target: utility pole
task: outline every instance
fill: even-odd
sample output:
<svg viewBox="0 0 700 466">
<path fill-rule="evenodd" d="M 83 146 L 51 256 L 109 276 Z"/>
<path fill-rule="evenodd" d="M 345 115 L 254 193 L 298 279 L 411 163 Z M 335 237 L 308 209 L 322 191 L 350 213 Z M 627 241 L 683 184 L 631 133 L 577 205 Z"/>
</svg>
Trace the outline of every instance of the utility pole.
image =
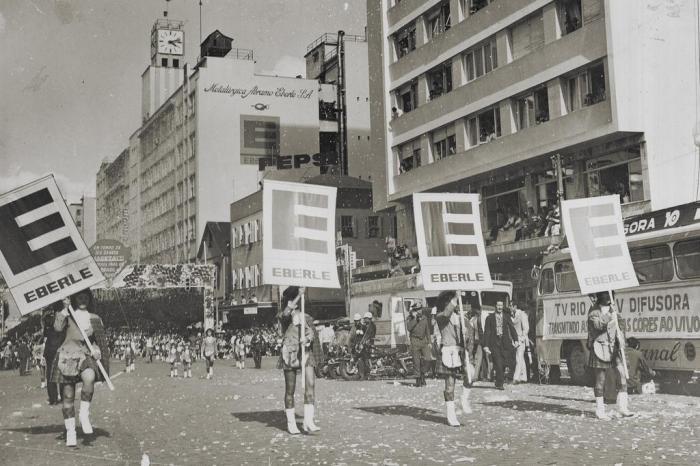
<svg viewBox="0 0 700 466">
<path fill-rule="evenodd" d="M 340 174 L 344 176 L 348 174 L 347 130 L 346 88 L 345 65 L 345 55 L 344 36 L 345 34 L 343 30 L 339 30 L 337 42 L 338 70 L 337 90 L 338 134 L 338 152 L 340 168 Z"/>
<path fill-rule="evenodd" d="M 564 225 L 561 219 L 563 210 L 562 209 L 562 202 L 564 195 L 563 173 L 561 156 L 558 152 L 557 154 L 551 156 L 552 163 L 557 179 L 557 202 L 559 211 L 560 223 L 560 236 L 564 237 Z"/>
</svg>

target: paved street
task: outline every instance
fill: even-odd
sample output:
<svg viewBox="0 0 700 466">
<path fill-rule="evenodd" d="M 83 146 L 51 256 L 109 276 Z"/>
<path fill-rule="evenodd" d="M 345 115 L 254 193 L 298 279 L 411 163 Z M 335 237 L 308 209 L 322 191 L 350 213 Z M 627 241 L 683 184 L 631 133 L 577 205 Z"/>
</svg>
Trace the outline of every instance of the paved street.
<svg viewBox="0 0 700 466">
<path fill-rule="evenodd" d="M 47 407 L 36 376 L 18 377 L 16 373 L 0 372 L 0 465 L 84 465 L 139 464 L 143 453 L 147 453 L 152 464 L 226 465 L 231 464 L 560 464 L 697 464 L 700 452 L 696 437 L 700 431 L 700 398 L 672 395 L 648 395 L 631 397 L 631 405 L 640 414 L 632 420 L 604 422 L 593 419 L 593 398 L 590 389 L 566 386 L 521 385 L 498 392 L 484 385 L 473 390 L 474 414 L 464 417 L 462 428 L 448 428 L 443 418 L 442 381 L 428 380 L 428 387 L 416 389 L 403 382 L 381 381 L 357 382 L 319 380 L 317 419 L 323 430 L 317 434 L 292 437 L 286 433 L 282 407 L 283 381 L 270 358 L 262 370 L 236 370 L 229 361 L 217 361 L 215 379 L 203 380 L 204 364 L 196 363 L 192 379 L 168 379 L 168 366 L 162 363 L 146 364 L 138 360 L 136 373 L 116 375 L 114 392 L 98 386 L 92 412 L 96 434 L 93 439 L 84 439 L 79 431 L 79 447 L 71 449 L 64 447 L 61 408 Z M 297 415 L 301 416 L 301 397 L 297 397 Z M 124 364 L 113 362 L 115 374 Z"/>
</svg>

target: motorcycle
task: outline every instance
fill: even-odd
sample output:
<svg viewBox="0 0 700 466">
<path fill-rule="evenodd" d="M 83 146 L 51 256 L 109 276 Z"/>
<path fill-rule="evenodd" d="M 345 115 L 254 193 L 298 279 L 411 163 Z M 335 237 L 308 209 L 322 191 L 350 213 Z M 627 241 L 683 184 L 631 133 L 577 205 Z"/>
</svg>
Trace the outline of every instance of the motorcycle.
<svg viewBox="0 0 700 466">
<path fill-rule="evenodd" d="M 323 362 L 316 367 L 316 378 L 326 378 L 335 379 L 340 377 L 339 368 L 342 359 L 345 359 L 347 351 L 345 347 L 332 345 L 329 349 Z"/>
<path fill-rule="evenodd" d="M 369 377 L 373 379 L 390 378 L 405 378 L 413 375 L 413 364 L 411 355 L 407 352 L 401 352 L 397 349 L 384 349 L 373 346 L 369 348 Z M 359 368 L 361 348 L 356 348 L 353 352 L 341 359 L 339 367 L 340 375 L 346 380 L 359 380 L 361 377 Z"/>
</svg>

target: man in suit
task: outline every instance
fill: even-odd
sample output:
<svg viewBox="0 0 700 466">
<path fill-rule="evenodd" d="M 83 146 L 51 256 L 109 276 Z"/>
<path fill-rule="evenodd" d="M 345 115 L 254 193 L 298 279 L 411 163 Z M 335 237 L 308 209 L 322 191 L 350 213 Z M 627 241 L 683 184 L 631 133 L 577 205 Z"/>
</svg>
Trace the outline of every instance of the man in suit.
<svg viewBox="0 0 700 466">
<path fill-rule="evenodd" d="M 426 317 L 424 310 L 418 303 L 414 303 L 410 309 L 406 325 L 410 337 L 411 349 L 415 372 L 417 376 L 416 387 L 426 386 L 424 373 L 425 373 L 432 358 L 430 346 L 431 338 L 431 325 L 430 318 Z"/>
<path fill-rule="evenodd" d="M 498 300 L 495 312 L 486 318 L 484 332 L 484 351 L 492 356 L 495 372 L 495 387 L 500 390 L 503 390 L 505 362 L 517 344 L 517 334 L 511 319 L 503 313 L 504 303 Z"/>
<path fill-rule="evenodd" d="M 512 306 L 512 321 L 517 334 L 517 343 L 515 369 L 513 375 L 513 380 L 514 384 L 527 382 L 527 368 L 525 358 L 525 353 L 529 340 L 529 322 L 527 314 L 514 303 Z"/>
</svg>

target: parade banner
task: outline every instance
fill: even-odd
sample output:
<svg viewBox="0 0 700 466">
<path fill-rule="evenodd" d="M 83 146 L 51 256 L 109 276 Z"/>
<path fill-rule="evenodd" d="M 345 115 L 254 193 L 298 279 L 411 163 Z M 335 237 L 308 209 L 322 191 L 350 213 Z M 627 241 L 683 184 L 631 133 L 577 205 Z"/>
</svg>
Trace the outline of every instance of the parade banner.
<svg viewBox="0 0 700 466">
<path fill-rule="evenodd" d="M 664 285 L 654 289 L 643 290 L 639 288 L 620 291 L 614 296 L 620 313 L 621 325 L 627 336 L 643 339 L 700 339 L 700 288 L 691 285 L 685 286 Z M 587 323 L 588 311 L 592 303 L 590 297 L 580 295 L 543 300 L 544 322 L 543 339 L 585 339 L 587 335 Z"/>
<path fill-rule="evenodd" d="M 89 249 L 100 269 L 108 280 L 113 279 L 124 267 L 129 261 L 131 254 L 131 249 L 120 242 L 115 240 L 105 239 L 96 241 Z"/>
<path fill-rule="evenodd" d="M 424 290 L 457 290 L 464 289 L 475 290 L 492 288 L 492 282 L 487 260 L 481 227 L 478 194 L 448 193 L 415 193 L 413 197 L 414 216 L 419 258 Z"/>
<path fill-rule="evenodd" d="M 142 289 L 153 288 L 157 289 L 174 288 L 213 288 L 215 268 L 214 264 L 143 264 L 139 265 L 131 265 L 124 268 L 112 281 L 112 288 L 129 288 Z"/>
<path fill-rule="evenodd" d="M 265 180 L 263 187 L 263 283 L 268 284 L 328 288 L 339 288 L 335 248 L 335 213 L 337 188 L 307 184 Z"/>
<path fill-rule="evenodd" d="M 50 175 L 0 196 L 0 271 L 4 277 L 22 315 L 27 314 L 104 281 L 104 277 L 85 244 L 70 214 L 54 178 Z"/>
<path fill-rule="evenodd" d="M 624 233 L 619 195 L 597 197 L 562 201 L 562 217 L 575 270 L 582 294 L 587 294 L 639 286 L 629 253 Z"/>
</svg>

